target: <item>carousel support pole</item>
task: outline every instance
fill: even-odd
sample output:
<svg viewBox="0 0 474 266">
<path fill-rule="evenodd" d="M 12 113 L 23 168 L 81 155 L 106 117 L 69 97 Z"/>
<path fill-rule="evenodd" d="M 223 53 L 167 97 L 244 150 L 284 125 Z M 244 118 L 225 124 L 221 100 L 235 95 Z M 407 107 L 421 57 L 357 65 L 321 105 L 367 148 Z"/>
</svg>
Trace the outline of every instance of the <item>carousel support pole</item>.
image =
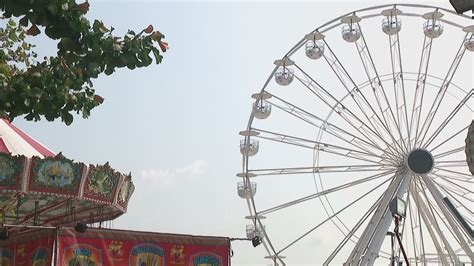
<svg viewBox="0 0 474 266">
<path fill-rule="evenodd" d="M 231 244 L 231 240 L 232 242 L 231 238 L 229 238 L 228 243 L 228 265 L 231 266 L 231 257 L 233 256 L 233 252 Z"/>
<path fill-rule="evenodd" d="M 54 254 L 53 261 L 54 259 L 53 265 L 56 266 L 58 265 L 58 253 L 59 249 L 58 245 L 59 235 L 60 227 L 57 227 L 54 229 L 55 233 L 54 231 L 55 236 L 54 241 Z"/>
<path fill-rule="evenodd" d="M 39 206 L 39 201 L 35 201 L 34 213 L 33 224 L 34 226 L 38 226 L 39 222 L 39 216 L 38 212 Z"/>
</svg>

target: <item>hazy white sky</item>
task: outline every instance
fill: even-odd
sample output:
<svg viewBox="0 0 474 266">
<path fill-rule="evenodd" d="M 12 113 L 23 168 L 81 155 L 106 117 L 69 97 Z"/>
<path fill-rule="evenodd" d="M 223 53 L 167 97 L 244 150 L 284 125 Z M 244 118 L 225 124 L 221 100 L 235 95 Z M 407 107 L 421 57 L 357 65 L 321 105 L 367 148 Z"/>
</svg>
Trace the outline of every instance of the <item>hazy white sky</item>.
<svg viewBox="0 0 474 266">
<path fill-rule="evenodd" d="M 306 1 L 302 2 L 282 1 L 243 2 L 227 1 L 104 1 L 92 0 L 88 18 L 103 20 L 105 24 L 116 28 L 117 33 L 125 33 L 127 29 L 143 29 L 150 24 L 165 34 L 171 48 L 160 65 L 132 71 L 121 70 L 111 76 L 102 76 L 93 83 L 96 91 L 105 98 L 104 104 L 93 111 L 89 119 L 83 120 L 78 117 L 70 127 L 58 122 L 50 123 L 45 121 L 34 123 L 16 119 L 15 124 L 56 152 L 62 151 L 67 157 L 88 163 L 109 163 L 117 170 L 132 174 L 136 189 L 126 214 L 115 221 L 115 228 L 189 234 L 244 237 L 247 211 L 245 202 L 237 196 L 235 173 L 240 172 L 241 158 L 238 147 L 239 140 L 238 131 L 245 129 L 251 109 L 251 94 L 258 92 L 273 68 L 273 60 L 282 56 L 307 33 L 321 24 L 350 11 L 380 3 L 383 1 Z M 235 254 L 232 260 L 233 265 L 266 265 L 263 247 L 253 248 L 249 242 L 232 242 Z M 47 53 L 53 48 L 42 41 L 37 47 Z M 422 2 L 450 8 L 448 1 Z"/>
</svg>

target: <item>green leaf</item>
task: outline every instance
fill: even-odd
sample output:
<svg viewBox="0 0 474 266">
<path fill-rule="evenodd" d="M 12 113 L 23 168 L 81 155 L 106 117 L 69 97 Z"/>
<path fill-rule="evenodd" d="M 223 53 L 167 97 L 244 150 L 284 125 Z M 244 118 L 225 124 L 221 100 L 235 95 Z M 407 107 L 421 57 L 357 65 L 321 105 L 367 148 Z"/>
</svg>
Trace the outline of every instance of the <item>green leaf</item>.
<svg viewBox="0 0 474 266">
<path fill-rule="evenodd" d="M 63 121 L 64 121 L 67 126 L 68 124 L 68 126 L 72 124 L 73 120 L 73 115 L 66 111 L 64 112 L 62 112 L 62 116 L 61 117 Z"/>
<path fill-rule="evenodd" d="M 15 31 L 10 31 L 8 37 L 11 41 L 16 42 L 18 41 L 18 39 Z"/>
<path fill-rule="evenodd" d="M 73 39 L 67 38 L 62 38 L 60 42 L 58 44 L 58 48 L 61 50 L 71 51 L 75 51 L 79 48 L 79 44 L 72 40 Z"/>
<path fill-rule="evenodd" d="M 8 20 L 8 21 L 7 25 L 11 27 L 11 28 L 16 27 L 16 24 L 14 20 Z"/>
<path fill-rule="evenodd" d="M 36 24 L 38 19 L 38 14 L 33 12 L 28 12 L 26 15 L 31 23 L 34 24 Z"/>
<path fill-rule="evenodd" d="M 19 24 L 24 27 L 27 27 L 28 25 L 29 20 L 28 19 L 27 15 L 23 16 L 19 21 Z"/>
<path fill-rule="evenodd" d="M 80 58 L 80 56 L 79 56 L 73 52 L 70 52 L 66 54 L 65 53 L 64 57 L 66 61 L 69 65 L 71 65 L 75 62 L 77 62 Z"/>
<path fill-rule="evenodd" d="M 99 32 L 101 27 L 101 24 L 99 20 L 94 20 L 92 30 L 93 28 L 94 32 Z"/>
<path fill-rule="evenodd" d="M 36 87 L 34 87 L 30 89 L 30 94 L 34 96 L 35 97 L 40 98 L 43 93 L 44 92 L 40 89 Z"/>
<path fill-rule="evenodd" d="M 110 75 L 114 73 L 114 68 L 112 67 L 107 66 L 104 72 L 106 75 Z"/>
<path fill-rule="evenodd" d="M 54 3 L 49 4 L 47 7 L 48 10 L 53 16 L 57 14 L 58 12 L 58 8 L 56 4 L 57 3 L 52 2 Z"/>
<path fill-rule="evenodd" d="M 160 54 L 159 50 L 155 47 L 152 47 L 152 51 L 154 55 L 156 63 L 157 64 L 161 63 L 162 57 Z"/>
<path fill-rule="evenodd" d="M 10 18 L 12 15 L 12 13 L 8 11 L 4 11 L 3 15 L 2 13 L 3 17 L 8 18 Z"/>
</svg>

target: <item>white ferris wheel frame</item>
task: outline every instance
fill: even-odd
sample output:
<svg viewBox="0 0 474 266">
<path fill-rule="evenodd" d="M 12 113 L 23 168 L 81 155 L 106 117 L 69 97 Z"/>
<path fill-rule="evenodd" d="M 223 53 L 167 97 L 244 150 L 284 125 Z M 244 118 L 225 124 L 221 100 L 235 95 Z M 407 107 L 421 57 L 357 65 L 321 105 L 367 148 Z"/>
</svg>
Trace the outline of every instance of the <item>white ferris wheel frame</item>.
<svg viewBox="0 0 474 266">
<path fill-rule="evenodd" d="M 408 155 L 400 151 L 410 152 L 415 148 L 426 149 L 448 124 L 450 120 L 474 95 L 474 89 L 466 91 L 451 82 L 466 49 L 462 44 L 444 79 L 431 76 L 427 72 L 430 56 L 432 39 L 426 37 L 421 54 L 420 64 L 418 73 L 403 72 L 401 63 L 398 33 L 391 40 L 392 73 L 383 75 L 378 74 L 364 39 L 362 30 L 362 45 L 358 44 L 359 56 L 367 58 L 364 64 L 368 79 L 364 84 L 356 84 L 347 72 L 324 38 L 324 33 L 341 26 L 348 20 L 355 23 L 368 18 L 385 16 L 379 12 L 391 8 L 417 8 L 431 12 L 434 18 L 444 23 L 462 30 L 468 27 L 437 16 L 440 11 L 472 21 L 470 17 L 457 14 L 450 10 L 433 6 L 412 4 L 386 4 L 362 9 L 342 15 L 317 28 L 301 40 L 284 55 L 282 59 L 276 61 L 276 66 L 266 81 L 260 93 L 255 95 L 255 104 L 273 96 L 280 104 L 270 103 L 275 107 L 309 123 L 313 120 L 321 121 L 324 129 L 320 128 L 317 140 L 310 140 L 252 127 L 255 114 L 255 109 L 251 113 L 246 130 L 240 133 L 245 138 L 245 142 L 248 146 L 251 138 L 255 137 L 313 149 L 315 154 L 313 167 L 301 167 L 270 169 L 248 169 L 249 155 L 243 154 L 242 172 L 236 175 L 249 185 L 252 177 L 266 175 L 284 175 L 304 173 L 311 173 L 315 174 L 341 172 L 373 171 L 378 173 L 359 180 L 326 190 L 322 190 L 312 195 L 268 209 L 257 211 L 253 194 L 246 199 L 250 213 L 247 217 L 260 232 L 268 257 L 276 264 L 286 265 L 282 253 L 291 246 L 326 222 L 338 219 L 338 214 L 375 189 L 368 192 L 338 211 L 326 211 L 328 218 L 286 246 L 277 250 L 266 232 L 263 221 L 266 215 L 274 211 L 315 198 L 321 198 L 332 192 L 390 174 L 395 174 L 375 188 L 391 181 L 385 193 L 375 202 L 327 259 L 325 265 L 329 264 L 339 251 L 348 241 L 352 241 L 352 234 L 370 217 L 370 222 L 361 236 L 357 238 L 356 244 L 346 261 L 346 265 L 372 265 L 379 255 L 380 248 L 394 217 L 389 214 L 389 204 L 396 197 L 401 197 L 406 193 L 410 193 L 416 202 L 420 218 L 433 224 L 437 224 L 436 218 L 428 199 L 417 195 L 429 191 L 436 204 L 436 211 L 446 216 L 446 223 L 451 229 L 465 255 L 473 262 L 474 260 L 472 235 L 470 239 L 442 201 L 442 194 L 433 180 L 426 175 L 420 175 L 420 182 L 411 182 L 409 167 L 392 168 L 370 164 L 364 165 L 326 166 L 320 167 L 318 163 L 320 147 L 324 147 L 324 151 L 336 154 L 343 153 L 369 162 L 395 162 Z M 399 131 L 389 135 L 392 139 L 386 143 L 388 148 L 393 144 L 399 146 L 383 156 L 375 155 L 362 146 L 371 145 L 376 149 L 383 149 L 361 138 L 352 146 L 358 146 L 360 150 L 351 150 L 347 148 L 322 142 L 322 134 L 330 132 L 346 137 L 357 138 L 347 131 L 330 123 L 329 119 L 334 111 L 346 114 L 348 119 L 359 119 L 344 107 L 343 100 L 347 97 L 352 96 L 355 90 L 369 85 L 371 78 L 378 81 L 398 78 L 403 81 L 404 77 L 408 80 L 410 75 L 418 77 L 411 79 L 417 82 L 429 76 L 442 82 L 440 92 L 433 103 L 425 121 L 421 123 L 420 112 L 416 115 L 416 109 L 421 107 L 423 102 L 422 97 L 415 98 L 411 111 L 405 104 L 405 111 L 400 114 L 389 113 L 395 123 L 401 121 L 400 116 L 405 115 L 406 127 L 408 139 L 398 142 L 398 138 L 404 140 L 403 133 Z M 292 65 L 302 73 L 305 79 L 295 77 L 330 107 L 331 111 L 326 118 L 318 117 L 265 90 L 281 65 Z M 308 40 L 308 36 L 315 36 L 325 44 L 329 54 L 325 58 L 346 89 L 348 94 L 341 99 L 336 99 L 322 86 L 294 62 L 289 58 L 303 47 Z M 431 124 L 447 90 L 448 86 L 455 87 L 466 95 L 448 116 L 446 122 L 441 124 L 434 134 L 427 136 L 427 129 Z M 442 237 L 434 242 L 439 258 L 443 264 L 460 263 L 457 254 L 460 250 L 454 250 L 444 237 L 438 225 L 427 229 L 430 234 L 436 234 Z M 365 125 L 369 135 L 378 136 L 380 140 L 385 141 L 380 132 L 390 130 L 384 125 L 388 123 L 384 116 L 378 118 L 382 125 Z M 474 177 L 455 172 L 456 176 L 472 185 Z M 424 17 L 422 13 L 400 13 L 395 16 Z M 460 151 L 459 147 L 438 156 L 448 155 Z M 463 164 L 457 161 L 440 162 L 451 165 Z M 374 108 L 361 99 L 359 103 L 368 108 Z M 454 136 L 450 137 L 431 150 L 436 149 Z M 326 207 L 332 209 L 328 200 Z M 448 251 L 448 257 L 443 250 L 443 247 Z M 454 191 L 443 191 L 451 195 Z M 455 135 L 465 132 L 464 128 Z M 373 114 L 377 115 L 377 111 L 373 110 Z M 382 108 L 379 102 L 378 107 Z"/>
</svg>

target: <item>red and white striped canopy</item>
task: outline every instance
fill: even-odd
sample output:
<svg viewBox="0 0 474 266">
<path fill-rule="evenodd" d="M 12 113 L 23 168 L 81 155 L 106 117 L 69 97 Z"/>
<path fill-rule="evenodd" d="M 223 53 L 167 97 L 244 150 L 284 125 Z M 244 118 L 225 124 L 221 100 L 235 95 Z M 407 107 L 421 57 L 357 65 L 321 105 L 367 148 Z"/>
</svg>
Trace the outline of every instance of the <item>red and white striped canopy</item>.
<svg viewBox="0 0 474 266">
<path fill-rule="evenodd" d="M 6 119 L 2 118 L 0 120 L 0 152 L 6 153 L 10 153 L 12 155 L 23 155 L 30 158 L 36 156 L 42 158 L 55 156 L 55 153 L 22 131 Z"/>
</svg>

